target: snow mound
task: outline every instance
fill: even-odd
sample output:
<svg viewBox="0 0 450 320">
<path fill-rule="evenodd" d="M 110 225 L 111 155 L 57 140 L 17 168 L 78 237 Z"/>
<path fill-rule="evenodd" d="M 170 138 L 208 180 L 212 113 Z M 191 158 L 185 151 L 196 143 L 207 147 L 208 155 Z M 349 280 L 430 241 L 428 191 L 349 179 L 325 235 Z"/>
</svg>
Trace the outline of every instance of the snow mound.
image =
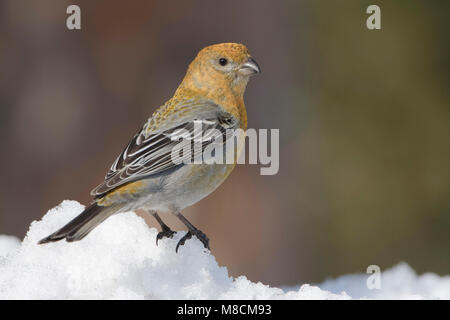
<svg viewBox="0 0 450 320">
<path fill-rule="evenodd" d="M 2 256 L 3 257 L 7 257 L 5 256 L 13 252 L 20 247 L 20 240 L 17 238 L 13 236 L 4 235 L 0 235 L 0 260 Z"/>
<path fill-rule="evenodd" d="M 143 219 L 131 212 L 115 215 L 100 225 L 81 241 L 70 243 L 63 241 L 38 246 L 37 241 L 59 228 L 81 212 L 85 208 L 76 201 L 65 201 L 45 215 L 42 220 L 33 222 L 24 240 L 20 243 L 18 239 L 8 236 L 0 236 L 0 299 L 345 299 L 366 297 L 371 298 L 450 298 L 450 277 L 441 278 L 435 275 L 429 274 L 418 277 L 411 268 L 404 264 L 383 273 L 382 290 L 365 290 L 367 275 L 351 275 L 327 281 L 322 285 L 314 286 L 306 284 L 293 290 L 284 290 L 249 281 L 245 276 L 235 278 L 229 277 L 226 267 L 220 267 L 209 251 L 204 249 L 200 241 L 190 240 L 175 254 L 175 247 L 183 232 L 179 233 L 172 239 L 163 239 L 157 247 L 155 242 L 157 230 L 146 225 Z"/>
<path fill-rule="evenodd" d="M 344 291 L 354 298 L 389 299 L 450 299 L 450 276 L 441 277 L 432 273 L 426 273 L 419 276 L 407 263 L 401 263 L 381 273 L 381 285 L 380 289 L 369 290 L 366 284 L 369 274 L 363 274 L 345 275 L 333 280 L 327 280 L 319 286 L 324 290 L 328 290 L 332 292 Z"/>
</svg>

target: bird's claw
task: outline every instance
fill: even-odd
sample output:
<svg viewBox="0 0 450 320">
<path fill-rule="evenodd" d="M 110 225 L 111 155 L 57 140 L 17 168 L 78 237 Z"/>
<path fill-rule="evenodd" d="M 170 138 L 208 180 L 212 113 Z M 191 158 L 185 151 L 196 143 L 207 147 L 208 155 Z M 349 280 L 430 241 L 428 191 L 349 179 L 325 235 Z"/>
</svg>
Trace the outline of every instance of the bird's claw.
<svg viewBox="0 0 450 320">
<path fill-rule="evenodd" d="M 156 241 L 156 245 L 158 245 L 158 241 L 166 237 L 167 238 L 172 238 L 173 236 L 176 232 L 171 230 L 170 228 L 166 228 L 157 234 Z"/>
<path fill-rule="evenodd" d="M 192 234 L 189 230 L 179 241 L 176 247 L 176 254 L 178 251 L 178 249 L 180 245 L 184 245 L 185 242 L 192 237 Z"/>
<path fill-rule="evenodd" d="M 209 250 L 210 249 L 209 244 L 209 240 L 207 236 L 201 231 L 197 229 L 195 229 L 187 232 L 179 241 L 176 247 L 176 252 L 178 252 L 178 247 L 184 245 L 187 240 L 191 239 L 194 234 L 200 241 L 201 241 L 205 248 Z"/>
</svg>

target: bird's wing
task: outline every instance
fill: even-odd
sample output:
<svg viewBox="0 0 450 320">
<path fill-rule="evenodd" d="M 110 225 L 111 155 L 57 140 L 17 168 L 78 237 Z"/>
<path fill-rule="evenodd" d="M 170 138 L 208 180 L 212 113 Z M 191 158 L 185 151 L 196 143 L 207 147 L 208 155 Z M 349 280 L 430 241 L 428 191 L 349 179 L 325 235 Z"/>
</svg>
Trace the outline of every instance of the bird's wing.
<svg viewBox="0 0 450 320">
<path fill-rule="evenodd" d="M 158 116 L 165 113 L 157 111 L 133 138 L 117 158 L 106 175 L 104 182 L 91 191 L 91 195 L 98 198 L 125 184 L 155 175 L 185 165 L 183 161 L 194 159 L 196 151 L 186 154 L 180 152 L 182 149 L 180 139 L 185 142 L 198 138 L 200 128 L 202 136 L 201 147 L 197 151 L 203 152 L 207 146 L 216 143 L 224 143 L 230 136 L 230 132 L 226 130 L 235 126 L 236 120 L 217 105 L 205 99 L 203 109 L 199 107 L 195 113 L 177 107 L 171 114 L 176 114 L 180 109 L 183 116 L 171 116 L 164 119 L 157 119 Z M 174 162 L 172 158 L 172 152 L 178 152 L 183 155 Z"/>
</svg>

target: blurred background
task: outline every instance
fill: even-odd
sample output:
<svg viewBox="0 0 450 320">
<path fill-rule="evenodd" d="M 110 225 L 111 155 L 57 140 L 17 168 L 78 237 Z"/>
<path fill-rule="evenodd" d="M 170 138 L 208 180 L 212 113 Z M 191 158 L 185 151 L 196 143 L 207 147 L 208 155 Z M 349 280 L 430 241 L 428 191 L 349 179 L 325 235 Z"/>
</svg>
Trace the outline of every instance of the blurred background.
<svg viewBox="0 0 450 320">
<path fill-rule="evenodd" d="M 321 281 L 329 276 L 365 271 L 368 265 L 376 264 L 384 269 L 404 260 L 419 272 L 431 271 L 447 275 L 450 270 L 450 80 L 449 1 L 268 1 L 82 1 L 72 2 L 56 0 L 30 1 L 1 0 L 0 12 L 0 233 L 23 237 L 31 222 L 65 199 L 74 199 L 86 205 L 91 201 L 89 193 L 102 179 L 115 158 L 155 109 L 169 99 L 183 77 L 189 63 L 203 46 L 221 42 L 245 43 L 264 72 L 252 78 L 245 95 L 250 128 L 280 128 L 280 172 L 273 176 L 260 176 L 258 165 L 240 165 L 216 192 L 183 213 L 210 237 L 214 256 L 235 276 L 243 274 L 252 280 L 274 285 Z M 66 27 L 66 8 L 70 3 L 81 6 L 81 30 L 69 31 Z M 366 9 L 372 3 L 381 7 L 381 30 L 368 30 Z M 168 223 L 180 230 L 184 227 L 172 218 Z"/>
</svg>

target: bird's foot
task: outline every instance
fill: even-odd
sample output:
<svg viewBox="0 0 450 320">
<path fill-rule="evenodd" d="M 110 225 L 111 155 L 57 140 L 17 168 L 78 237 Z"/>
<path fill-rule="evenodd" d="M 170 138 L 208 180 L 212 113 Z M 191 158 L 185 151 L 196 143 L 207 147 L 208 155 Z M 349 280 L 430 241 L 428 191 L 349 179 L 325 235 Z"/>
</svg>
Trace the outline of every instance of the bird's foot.
<svg viewBox="0 0 450 320">
<path fill-rule="evenodd" d="M 163 230 L 157 234 L 156 241 L 156 245 L 158 245 L 158 241 L 164 238 L 172 238 L 173 236 L 176 232 L 171 230 L 171 229 L 167 227 L 163 227 Z"/>
<path fill-rule="evenodd" d="M 178 247 L 184 245 L 187 240 L 191 239 L 194 234 L 200 241 L 201 241 L 205 248 L 209 250 L 210 249 L 209 244 L 209 240 L 207 236 L 201 231 L 197 229 L 192 229 L 187 232 L 186 235 L 181 238 L 178 243 L 176 247 L 176 252 L 178 252 Z"/>
</svg>

